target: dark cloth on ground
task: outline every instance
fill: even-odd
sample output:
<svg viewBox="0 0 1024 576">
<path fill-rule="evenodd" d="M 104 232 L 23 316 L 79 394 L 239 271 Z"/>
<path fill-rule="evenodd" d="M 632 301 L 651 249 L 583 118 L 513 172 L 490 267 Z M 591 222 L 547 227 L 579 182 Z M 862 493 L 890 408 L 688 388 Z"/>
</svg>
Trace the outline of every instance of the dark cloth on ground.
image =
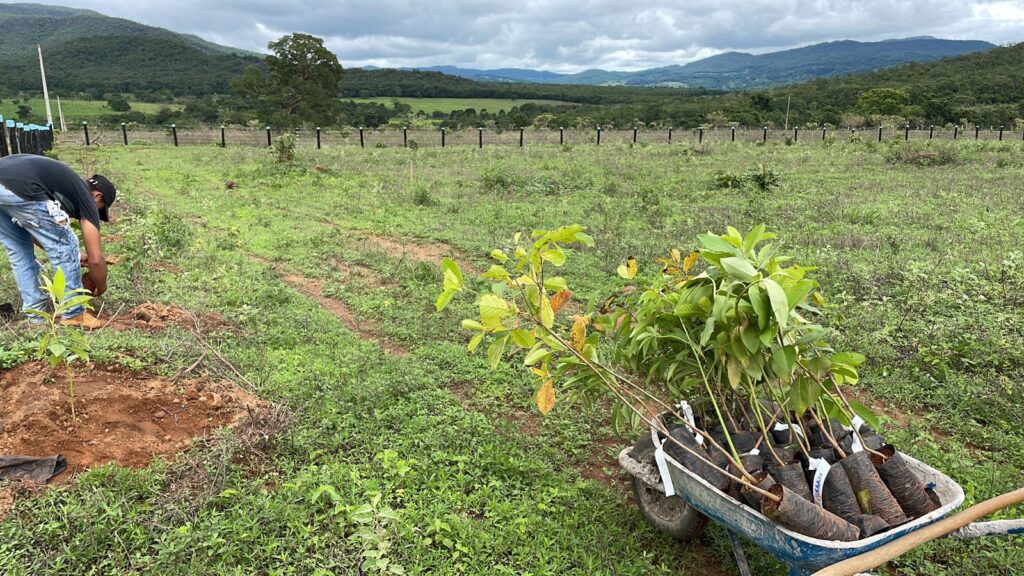
<svg viewBox="0 0 1024 576">
<path fill-rule="evenodd" d="M 32 480 L 40 484 L 44 484 L 50 479 L 67 470 L 67 462 L 64 456 L 60 454 L 44 458 L 13 455 L 0 456 L 0 480 Z"/>
</svg>

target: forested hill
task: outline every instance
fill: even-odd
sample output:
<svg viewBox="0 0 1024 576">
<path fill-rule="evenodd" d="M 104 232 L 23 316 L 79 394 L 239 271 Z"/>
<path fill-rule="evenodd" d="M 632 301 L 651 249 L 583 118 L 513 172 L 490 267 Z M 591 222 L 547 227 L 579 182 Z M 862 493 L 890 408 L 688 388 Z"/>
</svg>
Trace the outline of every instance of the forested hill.
<svg viewBox="0 0 1024 576">
<path fill-rule="evenodd" d="M 12 91 L 40 89 L 36 45 L 42 45 L 50 89 L 59 92 L 93 92 L 99 94 L 110 92 L 129 92 L 141 96 L 151 93 L 163 92 L 172 95 L 198 95 L 227 91 L 230 79 L 237 77 L 246 66 L 260 63 L 259 55 L 211 43 L 194 36 L 181 34 L 119 18 L 108 17 L 93 11 L 37 4 L 0 4 L 0 87 Z"/>
<path fill-rule="evenodd" d="M 712 115 L 716 122 L 738 122 L 745 125 L 785 124 L 787 107 L 790 112 L 789 125 L 822 124 L 846 125 L 850 116 L 889 115 L 917 125 L 938 124 L 966 121 L 989 125 L 1011 124 L 1024 116 L 1024 43 L 928 63 L 918 63 L 877 71 L 746 92 L 718 92 L 696 89 L 582 86 L 515 83 L 478 82 L 435 72 L 349 69 L 341 85 L 345 96 L 379 96 L 540 98 L 607 106 L 607 111 L 586 107 L 549 111 L 557 114 L 559 124 L 572 125 L 572 116 L 586 116 L 602 123 L 628 125 L 636 120 L 680 126 L 701 125 Z M 864 107 L 861 96 L 877 88 L 896 88 L 892 110 L 884 113 Z"/>
<path fill-rule="evenodd" d="M 439 66 L 420 69 L 426 71 L 435 71 L 481 81 L 546 83 L 591 85 L 665 86 L 736 90 L 790 84 L 822 77 L 831 77 L 884 68 L 911 62 L 927 62 L 992 49 L 996 45 L 981 41 L 936 39 L 929 36 L 873 42 L 846 40 L 814 44 L 798 48 L 756 55 L 738 52 L 728 52 L 682 65 L 673 65 L 631 72 L 609 71 L 594 69 L 574 74 L 564 74 L 524 69 L 477 70 L 447 66 Z"/>
<path fill-rule="evenodd" d="M 915 63 L 869 73 L 813 81 L 773 90 L 772 94 L 778 108 L 784 107 L 786 97 L 791 95 L 793 105 L 809 111 L 815 109 L 821 114 L 826 112 L 853 111 L 857 109 L 859 95 L 876 88 L 895 88 L 907 94 L 907 108 L 902 115 L 909 118 L 918 117 L 930 123 L 956 122 L 963 120 L 989 125 L 1010 124 L 1016 118 L 1024 118 L 1024 42 L 1013 45 L 929 63 Z"/>
</svg>

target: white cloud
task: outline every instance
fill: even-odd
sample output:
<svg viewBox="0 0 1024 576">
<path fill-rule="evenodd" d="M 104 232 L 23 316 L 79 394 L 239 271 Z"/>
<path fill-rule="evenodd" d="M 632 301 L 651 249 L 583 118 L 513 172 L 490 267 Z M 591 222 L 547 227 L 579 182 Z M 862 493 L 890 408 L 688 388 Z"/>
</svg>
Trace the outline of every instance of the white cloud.
<svg viewBox="0 0 1024 576">
<path fill-rule="evenodd" d="M 211 41 L 264 52 L 268 42 L 290 32 L 304 32 L 323 37 L 345 66 L 421 66 L 446 64 L 477 68 L 524 67 L 570 72 L 591 68 L 635 69 L 684 63 L 729 50 L 761 52 L 841 39 L 871 40 L 924 35 L 1005 43 L 1024 40 L 1024 0 L 689 0 L 685 2 L 598 0 L 440 0 L 338 0 L 330 2 L 307 0 L 148 0 L 54 0 L 56 4 L 71 5 L 207 38 Z"/>
</svg>

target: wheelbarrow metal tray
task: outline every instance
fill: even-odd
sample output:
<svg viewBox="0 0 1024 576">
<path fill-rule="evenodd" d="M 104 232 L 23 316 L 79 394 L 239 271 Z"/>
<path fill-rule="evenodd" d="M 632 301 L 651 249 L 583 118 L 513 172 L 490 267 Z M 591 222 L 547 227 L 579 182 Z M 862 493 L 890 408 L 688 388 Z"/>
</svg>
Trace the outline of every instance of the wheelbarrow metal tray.
<svg viewBox="0 0 1024 576">
<path fill-rule="evenodd" d="M 677 494 L 702 513 L 763 548 L 791 568 L 793 575 L 810 574 L 835 563 L 871 550 L 943 518 L 962 504 L 964 497 L 963 489 L 949 477 L 911 457 L 903 454 L 908 466 L 925 484 L 933 485 L 942 507 L 913 521 L 865 539 L 849 542 L 820 540 L 799 534 L 781 526 L 747 505 L 723 493 L 667 455 L 665 456 L 670 477 Z"/>
</svg>

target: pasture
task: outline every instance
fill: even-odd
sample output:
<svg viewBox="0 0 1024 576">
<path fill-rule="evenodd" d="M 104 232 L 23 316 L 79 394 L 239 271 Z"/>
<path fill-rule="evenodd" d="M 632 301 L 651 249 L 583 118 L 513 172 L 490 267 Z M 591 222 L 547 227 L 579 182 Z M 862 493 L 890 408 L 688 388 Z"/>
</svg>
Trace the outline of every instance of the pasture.
<svg viewBox="0 0 1024 576">
<path fill-rule="evenodd" d="M 459 110 L 473 109 L 479 112 L 483 110 L 493 113 L 501 111 L 508 111 L 512 108 L 529 103 L 551 105 L 574 105 L 571 103 L 553 100 L 537 99 L 464 98 L 432 98 L 390 97 L 374 97 L 370 98 L 352 98 L 346 99 L 358 102 L 372 102 L 392 106 L 395 101 L 411 106 L 414 112 L 422 112 L 428 116 L 437 111 L 446 114 Z"/>
<path fill-rule="evenodd" d="M 61 99 L 61 105 L 66 123 L 70 129 L 74 129 L 74 125 L 108 114 L 116 114 L 107 105 L 107 101 L 93 100 Z M 31 108 L 32 114 L 28 121 L 45 125 L 45 106 L 42 98 L 35 98 L 24 100 L 19 100 L 17 105 L 12 98 L 4 98 L 0 104 L 0 114 L 6 119 L 17 119 L 18 104 L 26 104 Z M 130 101 L 131 110 L 150 114 L 154 114 L 165 107 L 178 111 L 184 107 L 180 104 L 170 104 Z M 51 97 L 51 109 L 55 125 L 59 125 L 59 117 L 56 97 Z"/>
<path fill-rule="evenodd" d="M 1019 142 L 900 143 L 841 142 L 820 146 L 719 144 L 708 147 L 626 145 L 427 148 L 298 148 L 295 161 L 281 164 L 268 149 L 152 146 L 60 147 L 58 156 L 81 171 L 103 172 L 121 187 L 118 221 L 103 229 L 116 263 L 103 307 L 108 316 L 153 302 L 223 319 L 215 325 L 182 324 L 153 329 L 105 329 L 91 335 L 95 364 L 164 377 L 230 380 L 273 406 L 236 429 L 199 440 L 188 451 L 138 469 L 102 465 L 39 494 L 6 487 L 13 501 L 0 525 L 0 573 L 315 574 L 735 574 L 725 533 L 714 526 L 694 545 L 681 545 L 645 525 L 613 458 L 640 433 L 612 430 L 604 407 L 558 405 L 546 418 L 537 414 L 529 381 L 513 360 L 491 373 L 481 351 L 469 356 L 460 320 L 472 314 L 471 302 L 458 302 L 439 315 L 433 307 L 442 279 L 436 263 L 447 254 L 478 270 L 487 270 L 489 251 L 519 232 L 574 223 L 586 225 L 597 246 L 573 252 L 563 274 L 574 282 L 579 306 L 596 305 L 623 286 L 614 269 L 630 255 L 647 267 L 673 247 L 690 250 L 698 233 L 767 224 L 802 264 L 816 266 L 838 346 L 867 354 L 858 396 L 888 416 L 884 433 L 908 453 L 946 472 L 964 486 L 969 505 L 1024 483 L 1024 431 L 1019 424 L 1024 389 L 1024 150 Z M 888 573 L 906 575 L 1024 574 L 1024 539 L 940 541 L 899 558 Z M 0 361 L 6 369 L 28 360 L 33 335 L 14 322 L 0 333 Z M 431 101 L 432 109 L 511 107 L 513 101 Z M 774 560 L 748 546 L 756 574 L 782 573 Z M 768 171 L 778 180 L 765 189 L 731 181 Z M 3 301 L 18 301 L 10 273 L 0 275 Z M 1024 516 L 1019 506 L 1000 517 Z"/>
</svg>

